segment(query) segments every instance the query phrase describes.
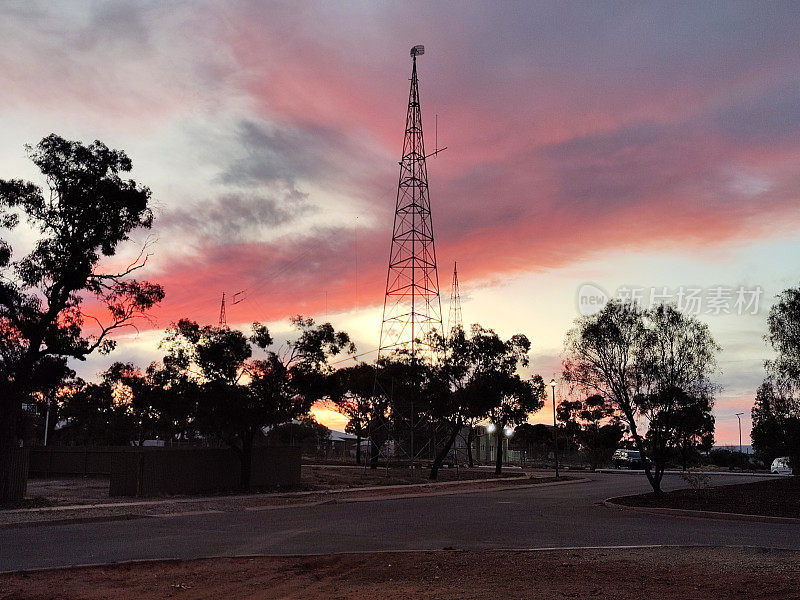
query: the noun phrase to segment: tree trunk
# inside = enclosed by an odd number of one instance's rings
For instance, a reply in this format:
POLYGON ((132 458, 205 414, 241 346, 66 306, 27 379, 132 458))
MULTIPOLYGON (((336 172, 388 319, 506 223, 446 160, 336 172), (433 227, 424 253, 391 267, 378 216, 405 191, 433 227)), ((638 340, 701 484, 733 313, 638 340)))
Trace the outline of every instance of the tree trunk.
POLYGON ((461 428, 461 424, 454 424, 451 433, 448 437, 444 446, 436 456, 432 466, 429 478, 432 480, 436 480, 438 476, 438 471, 451 448, 461 428))
POLYGON ((376 470, 378 465, 379 452, 379 448, 376 443, 374 443, 370 438, 370 454, 371 452, 370 461, 370 469, 376 470))
POLYGON ((681 447, 682 463, 682 469, 684 472, 687 471, 688 463, 688 450, 687 445, 682 445, 681 447))
POLYGON ((662 492, 660 483, 663 477, 664 466, 662 461, 654 454, 652 463, 644 453, 642 445, 637 444, 637 447, 641 447, 640 451, 643 461, 646 476, 653 489, 655 495, 660 496, 662 492))
POLYGON ((496 436, 497 440, 496 455, 495 474, 499 475, 502 473, 503 453, 503 434, 504 428, 499 426, 498 425, 496 436))
POLYGON ((475 430, 473 426, 470 427, 467 438, 467 443, 468 467, 473 469, 474 464, 472 448, 472 444, 474 439, 475 434, 475 430))
MULTIPOLYGON (((639 452, 642 459, 644 471, 649 483, 650 483, 655 495, 659 496, 662 494, 660 485, 663 474, 663 468, 660 476, 654 475, 651 469, 651 462, 645 453, 643 440, 636 427, 636 421, 631 411, 623 409, 632 436, 634 440, 635 446, 639 452)), ((653 453, 655 465, 657 450, 657 440, 654 440, 653 453)))

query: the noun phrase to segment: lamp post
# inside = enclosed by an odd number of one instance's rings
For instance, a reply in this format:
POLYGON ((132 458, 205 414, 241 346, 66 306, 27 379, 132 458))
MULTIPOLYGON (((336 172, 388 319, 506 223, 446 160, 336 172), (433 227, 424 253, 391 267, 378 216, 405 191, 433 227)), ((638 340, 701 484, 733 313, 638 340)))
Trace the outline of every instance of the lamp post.
POLYGON ((558 447, 557 425, 556 416, 556 404, 555 389, 557 384, 554 378, 550 380, 550 384, 552 391, 553 410, 554 436, 554 443, 555 465, 555 477, 559 479, 559 470, 558 447))
POLYGON ((735 414, 737 418, 738 422, 739 432, 739 446, 740 456, 743 452, 742 451, 742 442, 741 425, 741 421, 740 416, 745 413, 741 412, 735 414))

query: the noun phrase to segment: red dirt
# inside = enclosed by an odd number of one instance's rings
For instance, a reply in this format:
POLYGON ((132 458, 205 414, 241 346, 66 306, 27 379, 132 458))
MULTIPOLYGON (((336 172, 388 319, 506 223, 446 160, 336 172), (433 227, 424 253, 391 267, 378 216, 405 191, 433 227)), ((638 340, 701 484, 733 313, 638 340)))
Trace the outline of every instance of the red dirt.
POLYGON ((615 498, 613 502, 629 506, 697 510, 779 517, 800 518, 800 477, 783 477, 750 483, 712 487, 700 490, 682 489, 673 491, 657 496, 651 493, 640 495, 615 498))
POLYGON ((343 554, 322 556, 249 558, 133 563, 113 566, 0 575, 0 599, 5 600, 96 600, 109 598, 129 600, 177 598, 183 600, 214 598, 261 599, 285 598, 362 599, 504 598, 580 599, 677 598, 684 600, 744 600, 800 598, 800 552, 742 549, 668 548, 661 549, 524 552, 430 552, 343 554))

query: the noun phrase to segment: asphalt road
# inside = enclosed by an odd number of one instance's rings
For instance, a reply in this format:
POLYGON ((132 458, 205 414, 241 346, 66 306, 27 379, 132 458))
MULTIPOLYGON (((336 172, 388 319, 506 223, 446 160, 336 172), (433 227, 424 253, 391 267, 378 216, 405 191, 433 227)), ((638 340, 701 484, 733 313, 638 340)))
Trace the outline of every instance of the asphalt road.
MULTIPOLYGON (((225 555, 299 554, 381 550, 535 548, 635 545, 737 545, 800 549, 800 525, 775 524, 658 516, 611 508, 598 503, 607 497, 648 491, 644 476, 631 474, 593 474, 590 482, 547 487, 363 502, 347 502, 273 510, 178 515, 173 517, 0 529, 0 571, 153 558, 190 558, 225 555)), ((714 484, 741 483, 751 480, 743 477, 714 476, 714 484)), ((677 476, 666 476, 665 490, 684 485, 677 476)))

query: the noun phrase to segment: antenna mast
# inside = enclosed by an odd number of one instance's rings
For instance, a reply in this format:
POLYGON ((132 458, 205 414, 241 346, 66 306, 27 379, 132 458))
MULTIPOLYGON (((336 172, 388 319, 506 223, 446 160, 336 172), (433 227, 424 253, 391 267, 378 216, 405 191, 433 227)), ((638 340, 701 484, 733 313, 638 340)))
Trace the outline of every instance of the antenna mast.
MULTIPOLYGON (((407 350, 413 359, 418 358, 418 353, 431 353, 430 335, 442 329, 441 306, 428 185, 426 157, 424 145, 416 63, 417 56, 424 54, 424 46, 418 45, 411 48, 412 72, 403 149, 401 161, 392 240, 389 261, 378 358, 395 350, 407 350)), ((437 148, 431 155, 435 155, 442 150, 437 148)))
MULTIPOLYGON (((226 293, 222 292, 222 297, 219 316, 219 327, 227 327, 226 312, 226 293)), ((246 299, 246 290, 241 290, 233 294, 233 301, 231 302, 231 306, 235 305, 240 303, 246 299)))
POLYGON ((463 327, 461 306, 459 284, 457 270, 457 262, 454 262, 454 267, 452 283, 448 318, 447 335, 452 335, 453 329, 457 327, 463 327))

